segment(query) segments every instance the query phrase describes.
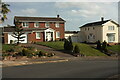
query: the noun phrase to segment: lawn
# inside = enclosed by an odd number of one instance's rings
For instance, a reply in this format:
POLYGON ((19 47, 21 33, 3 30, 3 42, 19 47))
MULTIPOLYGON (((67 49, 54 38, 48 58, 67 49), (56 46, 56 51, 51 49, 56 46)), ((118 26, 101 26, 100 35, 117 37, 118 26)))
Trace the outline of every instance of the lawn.
POLYGON ((118 52, 120 53, 120 45, 111 45, 113 46, 109 46, 108 49, 113 51, 118 52))
MULTIPOLYGON (((97 50, 86 44, 80 43, 73 43, 73 46, 78 45, 80 49, 80 53, 81 53, 87 56, 107 56, 105 54, 97 50)), ((46 46, 53 48, 57 50, 63 50, 64 48, 64 42, 58 41, 56 42, 40 42, 36 44, 38 44, 46 46)))
POLYGON ((22 48, 22 47, 14 45, 10 44, 12 45, 8 44, 2 44, 2 50, 5 51, 9 50, 10 49, 14 49, 16 51, 20 51, 18 50, 22 48))

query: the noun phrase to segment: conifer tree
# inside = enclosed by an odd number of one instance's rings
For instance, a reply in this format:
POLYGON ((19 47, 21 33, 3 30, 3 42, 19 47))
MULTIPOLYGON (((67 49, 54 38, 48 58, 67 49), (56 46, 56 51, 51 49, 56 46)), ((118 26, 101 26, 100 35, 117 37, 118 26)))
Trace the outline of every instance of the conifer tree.
POLYGON ((12 36, 15 38, 17 38, 17 44, 18 46, 20 42, 24 41, 24 39, 22 39, 26 37, 22 35, 24 34, 22 26, 21 27, 19 22, 18 20, 15 24, 15 31, 14 31, 12 36))

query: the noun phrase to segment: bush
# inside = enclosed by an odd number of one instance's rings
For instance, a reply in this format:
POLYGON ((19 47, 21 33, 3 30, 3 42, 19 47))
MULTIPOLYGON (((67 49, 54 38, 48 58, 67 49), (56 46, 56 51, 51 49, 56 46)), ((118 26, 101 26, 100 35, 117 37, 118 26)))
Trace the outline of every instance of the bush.
POLYGON ((34 55, 32 54, 33 52, 27 49, 23 49, 22 51, 17 54, 21 56, 25 56, 30 57, 34 55))
POLYGON ((80 50, 77 44, 76 46, 75 44, 74 51, 72 52, 76 53, 80 53, 80 50))
POLYGON ((108 52, 107 47, 107 42, 105 40, 102 44, 102 51, 106 53, 108 52))
POLYGON ((98 39, 97 44, 97 49, 100 50, 101 50, 101 43, 98 39))
POLYGON ((12 48, 10 49, 8 49, 7 52, 14 52, 14 49, 12 48))
POLYGON ((70 36, 68 40, 66 38, 64 41, 64 50, 67 50, 72 51, 73 50, 73 46, 72 41, 70 36))

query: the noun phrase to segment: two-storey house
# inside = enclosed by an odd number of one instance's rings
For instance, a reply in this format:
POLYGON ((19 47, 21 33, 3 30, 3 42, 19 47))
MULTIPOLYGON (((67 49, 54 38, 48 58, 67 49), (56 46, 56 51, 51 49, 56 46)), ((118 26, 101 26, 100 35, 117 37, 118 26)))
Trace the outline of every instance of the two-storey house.
POLYGON ((118 24, 114 21, 110 19, 111 20, 104 20, 103 16, 101 19, 101 21, 94 22, 90 23, 88 23, 80 27, 80 31, 79 36, 80 40, 79 38, 80 42, 84 42, 93 43, 99 40, 102 42, 105 41, 108 43, 118 43, 119 40, 118 37, 119 24, 118 24))
MULTIPOLYGON (((18 20, 20 24, 20 27, 21 25, 25 34, 22 36, 25 36, 24 41, 20 42, 23 43, 27 43, 36 42, 51 41, 58 40, 64 38, 64 34, 65 20, 64 20, 57 15, 57 17, 29 17, 15 16, 14 18, 14 22, 15 24, 18 20)), ((4 27, 4 43, 9 44, 10 44, 10 42, 11 40, 15 42, 16 42, 17 39, 12 36, 12 35, 14 31, 14 27, 4 27)))

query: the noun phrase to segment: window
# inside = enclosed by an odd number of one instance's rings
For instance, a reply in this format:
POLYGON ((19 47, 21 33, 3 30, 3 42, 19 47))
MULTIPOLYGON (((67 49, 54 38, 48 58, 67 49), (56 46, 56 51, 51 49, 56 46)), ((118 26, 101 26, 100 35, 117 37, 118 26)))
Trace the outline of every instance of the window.
POLYGON ((108 26, 108 30, 114 30, 114 26, 108 26))
POLYGON ((40 39, 40 32, 36 32, 36 39, 40 39))
POLYGON ((29 23, 27 22, 23 22, 22 25, 24 27, 28 27, 29 23))
POLYGON ((39 27, 39 22, 35 22, 37 23, 34 23, 34 27, 39 27))
POLYGON ((46 22, 45 25, 45 27, 50 27, 50 23, 48 22, 46 22))
POLYGON ((56 38, 60 38, 60 32, 58 30, 56 33, 56 38))
POLYGON ((56 23, 56 27, 60 27, 59 23, 57 21, 56 23))
POLYGON ((108 34, 108 42, 114 42, 115 40, 115 34, 108 34))
POLYGON ((93 26, 93 31, 95 29, 93 26))
POLYGON ((88 29, 89 31, 89 28, 88 29))

